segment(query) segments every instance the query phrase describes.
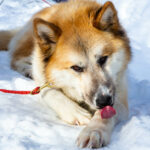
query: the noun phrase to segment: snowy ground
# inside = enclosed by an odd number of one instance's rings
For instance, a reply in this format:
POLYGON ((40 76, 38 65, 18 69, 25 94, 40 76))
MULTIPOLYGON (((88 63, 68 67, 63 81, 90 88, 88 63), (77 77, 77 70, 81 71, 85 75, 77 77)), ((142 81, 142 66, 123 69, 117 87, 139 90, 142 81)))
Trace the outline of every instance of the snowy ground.
MULTIPOLYGON (((120 124, 115 128, 110 145, 102 149, 105 150, 150 150, 150 50, 150 29, 149 31, 150 23, 149 19, 150 17, 150 0, 135 0, 137 1, 129 0, 113 0, 117 8, 122 23, 127 31, 131 41, 133 56, 132 62, 130 64, 128 72, 129 86, 129 97, 130 113, 129 120, 120 124)), ((81 128, 73 126, 68 126, 63 124, 56 120, 54 115, 50 110, 45 107, 40 105, 37 100, 39 96, 30 96, 8 95, 0 93, 0 150, 66 150, 75 150, 79 149, 75 146, 74 142, 81 128)), ((3 4, 0 7, 0 30, 9 29, 21 26, 27 21, 32 14, 47 5, 40 0, 21 0, 23 1, 15 0, 5 0, 3 4)), ((34 82, 26 78, 9 68, 9 58, 7 52, 0 52, 0 88, 14 89, 18 90, 22 89, 23 90, 35 88, 34 82)), ((105 0, 98 0, 104 4, 105 0)))

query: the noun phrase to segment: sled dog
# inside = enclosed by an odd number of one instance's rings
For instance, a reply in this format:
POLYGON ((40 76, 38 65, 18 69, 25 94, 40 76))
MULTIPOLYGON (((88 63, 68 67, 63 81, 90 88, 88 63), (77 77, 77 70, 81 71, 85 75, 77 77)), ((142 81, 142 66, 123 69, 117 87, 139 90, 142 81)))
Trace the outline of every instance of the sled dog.
POLYGON ((98 148, 106 145, 109 143, 112 131, 117 122, 127 118, 128 114, 127 92, 126 79, 126 70, 131 57, 129 41, 125 31, 119 21, 116 10, 112 2, 107 2, 102 5, 95 1, 89 0, 69 0, 71 1, 59 3, 44 9, 35 14, 26 25, 19 29, 14 31, 0 31, 0 49, 9 49, 12 70, 13 69, 26 76, 34 79, 36 83, 40 86, 47 82, 55 84, 55 88, 46 88, 42 91, 41 96, 42 101, 55 111, 62 120, 70 124, 86 125, 77 138, 76 143, 80 148, 98 148), (112 106, 116 109, 117 114, 113 117, 109 119, 104 119, 100 118, 99 109, 109 105, 112 106))

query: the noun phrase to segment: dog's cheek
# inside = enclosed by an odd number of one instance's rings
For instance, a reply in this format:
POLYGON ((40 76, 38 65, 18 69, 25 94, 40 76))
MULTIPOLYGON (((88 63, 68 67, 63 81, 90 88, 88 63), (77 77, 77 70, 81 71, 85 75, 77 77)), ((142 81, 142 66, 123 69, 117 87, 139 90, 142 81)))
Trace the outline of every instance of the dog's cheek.
POLYGON ((114 55, 113 53, 111 57, 106 65, 106 69, 110 77, 113 81, 115 84, 116 82, 116 81, 118 78, 119 73, 122 72, 125 66, 125 53, 124 49, 120 49, 120 50, 114 53, 114 55))
POLYGON ((82 98, 81 86, 80 79, 79 77, 75 75, 70 71, 66 69, 62 70, 53 69, 55 70, 51 71, 50 76, 52 77, 50 77, 52 81, 56 87, 62 89, 68 97, 72 97, 70 98, 81 100, 82 98))

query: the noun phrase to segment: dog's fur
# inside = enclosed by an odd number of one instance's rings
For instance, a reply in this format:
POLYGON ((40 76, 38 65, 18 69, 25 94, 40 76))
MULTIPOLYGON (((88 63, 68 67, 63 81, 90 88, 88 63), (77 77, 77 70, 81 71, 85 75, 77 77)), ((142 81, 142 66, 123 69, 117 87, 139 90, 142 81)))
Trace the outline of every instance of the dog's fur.
POLYGON ((77 139, 77 145, 82 148, 84 147, 97 148, 108 144, 111 136, 111 133, 116 123, 122 119, 126 119, 128 115, 127 90, 125 74, 127 66, 131 56, 129 41, 124 30, 121 26, 118 19, 116 10, 114 6, 111 2, 106 2, 103 6, 92 0, 75 0, 54 5, 51 7, 46 8, 35 14, 27 24, 17 32, 0 32, 0 49, 6 49, 9 41, 13 34, 15 35, 11 40, 8 47, 11 58, 11 67, 15 70, 26 76, 33 78, 40 86, 47 82, 51 82, 55 85, 54 89, 47 88, 42 91, 41 97, 43 101, 55 111, 61 119, 70 124, 78 124, 82 125, 87 124, 77 139), (108 95, 112 97, 112 103, 117 112, 116 116, 109 119, 101 119, 99 112, 97 109, 97 101, 100 103, 105 100, 99 96, 108 95), (101 65, 101 58, 107 55, 107 59, 101 65))

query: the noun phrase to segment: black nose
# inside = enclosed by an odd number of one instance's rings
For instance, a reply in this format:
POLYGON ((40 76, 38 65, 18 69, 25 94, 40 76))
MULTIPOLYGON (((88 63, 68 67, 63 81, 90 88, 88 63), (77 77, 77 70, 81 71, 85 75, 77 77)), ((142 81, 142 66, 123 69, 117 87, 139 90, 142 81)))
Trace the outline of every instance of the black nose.
POLYGON ((101 95, 103 96, 98 96, 98 98, 96 100, 96 105, 98 108, 102 108, 109 105, 110 106, 114 105, 113 104, 112 100, 112 96, 108 95, 101 95))

